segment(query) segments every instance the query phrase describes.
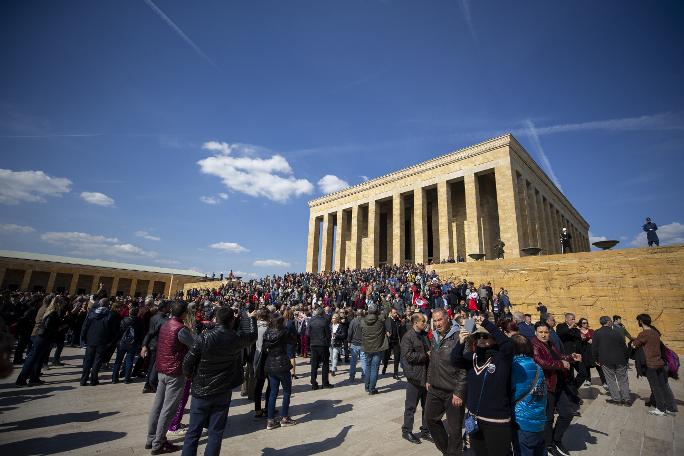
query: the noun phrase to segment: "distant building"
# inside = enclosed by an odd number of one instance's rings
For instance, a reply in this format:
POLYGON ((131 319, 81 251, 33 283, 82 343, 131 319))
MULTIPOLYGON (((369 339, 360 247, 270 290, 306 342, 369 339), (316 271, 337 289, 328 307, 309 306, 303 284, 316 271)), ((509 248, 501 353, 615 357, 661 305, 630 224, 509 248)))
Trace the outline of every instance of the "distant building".
POLYGON ((565 226, 572 236, 572 252, 590 251, 587 222, 512 135, 506 134, 318 198, 309 202, 310 211, 306 270, 310 272, 362 268, 390 264, 439 262, 451 258, 472 261, 471 254, 484 254, 486 259, 496 259, 495 246, 499 238, 505 243, 505 257, 512 258, 533 254, 540 249, 542 254, 560 254, 560 231, 565 226))
POLYGON ((203 274, 190 270, 180 270, 106 261, 21 252, 0 250, 0 290, 11 290, 53 292, 73 294, 90 294, 97 290, 99 283, 103 283, 105 288, 110 295, 128 295, 140 297, 151 295, 161 295, 170 296, 183 289, 183 285, 188 282, 195 282, 202 278, 203 274))

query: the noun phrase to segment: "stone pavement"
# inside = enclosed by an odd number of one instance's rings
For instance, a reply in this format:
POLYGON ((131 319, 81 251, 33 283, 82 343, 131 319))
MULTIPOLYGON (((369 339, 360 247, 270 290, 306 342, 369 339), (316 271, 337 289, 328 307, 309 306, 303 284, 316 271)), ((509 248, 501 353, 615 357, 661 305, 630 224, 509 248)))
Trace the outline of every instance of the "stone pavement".
MULTIPOLYGON (((151 394, 141 395, 142 384, 109 384, 110 373, 102 374, 100 387, 79 387, 78 382, 83 351, 65 347, 63 358, 65 366, 48 370, 43 378, 47 384, 31 388, 15 388, 14 383, 17 374, 0 382, 0 456, 67 454, 74 455, 145 455, 150 453, 144 449, 147 415, 153 399, 151 394)), ((366 456, 399 454, 403 456, 440 454, 431 443, 412 445, 400 438, 404 397, 403 382, 395 382, 388 374, 379 381, 380 394, 371 397, 364 393, 361 384, 350 385, 345 382, 347 366, 343 365, 335 378, 331 377, 336 389, 311 391, 306 378, 294 381, 294 396, 291 403, 291 415, 301 423, 294 427, 265 431, 265 421, 253 419, 253 404, 234 393, 221 454, 285 456, 322 454, 366 456)), ((574 420, 564 442, 573 455, 684 455, 684 420, 681 413, 674 417, 657 417, 649 415, 643 404, 650 391, 645 379, 636 379, 632 370, 630 380, 636 403, 630 408, 608 405, 601 386, 583 387, 582 417, 574 420)), ((684 397, 682 381, 670 383, 677 399, 684 397)), ((308 367, 305 359, 298 359, 298 373, 305 373, 308 367)))

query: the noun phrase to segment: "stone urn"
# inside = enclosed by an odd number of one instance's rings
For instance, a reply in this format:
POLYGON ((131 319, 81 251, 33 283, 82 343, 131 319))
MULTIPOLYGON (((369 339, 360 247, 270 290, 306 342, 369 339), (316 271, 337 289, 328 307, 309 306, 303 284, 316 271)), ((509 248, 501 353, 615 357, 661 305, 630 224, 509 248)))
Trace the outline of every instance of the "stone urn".
POLYGON ((543 249, 539 247, 527 247, 520 250, 527 256, 535 256, 539 254, 543 249))
POLYGON ((594 246, 603 250, 607 250, 612 248, 618 244, 620 242, 617 240, 605 240, 601 241, 598 241, 593 243, 594 246))
POLYGON ((468 255, 468 256, 477 261, 483 260, 485 258, 486 254, 482 253, 472 253, 468 255))

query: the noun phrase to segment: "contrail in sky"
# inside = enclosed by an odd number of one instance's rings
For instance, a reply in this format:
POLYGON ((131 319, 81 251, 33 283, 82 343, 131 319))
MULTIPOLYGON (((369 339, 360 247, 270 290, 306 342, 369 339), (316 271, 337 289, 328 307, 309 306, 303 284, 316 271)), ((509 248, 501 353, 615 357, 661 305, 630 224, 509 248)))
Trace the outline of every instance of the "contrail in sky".
POLYGON ((562 188, 560 183, 557 177, 554 172, 550 162, 541 145, 537 131, 534 124, 531 120, 527 119, 525 122, 527 127, 527 132, 529 137, 532 141, 539 155, 544 166, 548 172, 551 179, 558 188, 562 193, 562 188))
POLYGON ((174 30, 188 45, 192 47, 195 52, 203 58, 210 64, 217 69, 218 67, 190 38, 174 23, 172 19, 168 17, 165 13, 150 0, 143 0, 152 10, 174 30))

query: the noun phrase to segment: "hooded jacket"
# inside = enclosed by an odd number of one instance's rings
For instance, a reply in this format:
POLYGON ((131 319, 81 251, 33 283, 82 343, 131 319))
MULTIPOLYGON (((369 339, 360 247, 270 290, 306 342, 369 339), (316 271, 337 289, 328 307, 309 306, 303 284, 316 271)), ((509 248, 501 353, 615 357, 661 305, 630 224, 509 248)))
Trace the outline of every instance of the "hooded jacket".
POLYGON ((289 372, 292 368, 292 364, 287 353, 287 345, 295 343, 296 339, 286 328, 278 331, 272 329, 268 329, 263 336, 263 341, 262 350, 266 356, 264 366, 264 370, 266 374, 275 373, 282 373, 289 372))
POLYGON ((384 325, 385 318, 384 314, 379 316, 376 314, 369 314, 361 320, 362 344, 363 351, 366 353, 374 353, 383 351, 389 349, 389 344, 386 336, 385 323, 384 325))
POLYGON ((118 331, 118 318, 113 316, 108 307, 98 307, 92 310, 84 322, 81 333, 81 339, 85 345, 92 346, 101 346, 110 344, 118 331))

